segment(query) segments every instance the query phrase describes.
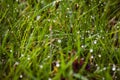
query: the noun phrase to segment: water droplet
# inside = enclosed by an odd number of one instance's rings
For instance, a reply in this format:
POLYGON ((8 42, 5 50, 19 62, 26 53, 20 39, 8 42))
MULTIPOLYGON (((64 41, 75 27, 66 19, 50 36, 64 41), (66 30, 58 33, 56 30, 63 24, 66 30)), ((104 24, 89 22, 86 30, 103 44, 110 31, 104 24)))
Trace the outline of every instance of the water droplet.
POLYGON ((120 68, 118 68, 117 71, 120 71, 120 68))
POLYGON ((24 57, 24 54, 21 54, 21 57, 24 57))
POLYGON ((83 48, 84 48, 84 45, 80 46, 83 48))
POLYGON ((70 8, 67 8, 67 10, 70 10, 70 8))
POLYGON ((58 43, 61 43, 62 42, 59 38, 58 41, 58 43))
POLYGON ((97 44, 97 40, 93 40, 95 41, 92 43, 97 44))
POLYGON ((2 54, 5 55, 5 53, 2 54))
POLYGON ((48 23, 49 22, 52 20, 48 19, 48 23))
POLYGON ((48 78, 48 80, 53 80, 50 78, 48 78))
POLYGON ((119 29, 119 26, 117 26, 117 29, 119 29))
POLYGON ((7 6, 8 7, 10 7, 9 3, 7 6))
POLYGON ((30 57, 28 57, 27 60, 30 60, 30 57))
POLYGON ((19 62, 15 62, 14 66, 15 65, 19 65, 19 62))
POLYGON ((116 70, 116 66, 114 65, 113 64, 112 71, 115 71, 116 70))
POLYGON ((30 18, 29 14, 27 17, 30 18))
POLYGON ((49 58, 50 58, 50 56, 46 57, 49 58))
POLYGON ((23 78, 23 75, 21 73, 20 78, 23 78))
POLYGON ((60 66, 59 62, 56 62, 56 67, 60 67, 60 66))
POLYGON ((98 65, 99 64, 95 64, 96 68, 98 65))
POLYGON ((100 67, 98 65, 96 71, 99 71, 100 69, 100 67))
POLYGON ((91 59, 95 58, 93 57, 95 56, 91 55, 91 59))
POLYGON ((81 31, 77 31, 77 34, 81 33, 79 32, 81 31))
POLYGON ((56 20, 53 20, 54 23, 56 23, 56 20))
POLYGON ((96 17, 92 16, 91 15, 91 19, 94 19, 96 17))
POLYGON ((94 52, 93 51, 93 49, 90 49, 90 53, 94 52))
POLYGON ((81 45, 81 48, 86 48, 88 46, 86 45, 81 45))
POLYGON ((103 80, 105 80, 104 76, 102 79, 103 80))
POLYGON ((14 51, 10 50, 11 53, 14 51))
POLYGON ((84 40, 84 37, 81 37, 82 40, 84 40))
POLYGON ((101 57, 101 54, 98 54, 98 57, 101 57))
POLYGON ((40 18, 40 16, 37 16, 36 18, 37 22, 40 18))
POLYGON ((102 37, 103 40, 105 37, 102 37))
POLYGON ((43 66, 43 65, 39 65, 39 66, 42 70, 43 66))
POLYGON ((104 67, 103 70, 106 70, 106 67, 104 67))
POLYGON ((117 79, 117 76, 114 77, 117 79))

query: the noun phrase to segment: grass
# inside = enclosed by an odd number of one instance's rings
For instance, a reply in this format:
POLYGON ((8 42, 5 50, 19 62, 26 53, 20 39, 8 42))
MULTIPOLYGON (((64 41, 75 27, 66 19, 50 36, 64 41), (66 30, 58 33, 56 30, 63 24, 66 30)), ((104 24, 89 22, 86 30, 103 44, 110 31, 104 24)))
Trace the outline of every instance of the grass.
POLYGON ((108 1, 101 0, 97 1, 98 0, 92 0, 87 2, 84 0, 78 1, 80 0, 59 0, 55 1, 51 0, 47 1, 47 0, 33 0, 19 0, 13 1, 5 0, 1 0, 0 3, 0 49, 0 79, 3 80, 20 80, 18 79, 27 80, 84 80, 120 80, 120 47, 119 49, 120 43, 120 21, 119 23, 120 17, 120 9, 119 5, 120 1, 119 0, 113 1, 112 0, 108 1))

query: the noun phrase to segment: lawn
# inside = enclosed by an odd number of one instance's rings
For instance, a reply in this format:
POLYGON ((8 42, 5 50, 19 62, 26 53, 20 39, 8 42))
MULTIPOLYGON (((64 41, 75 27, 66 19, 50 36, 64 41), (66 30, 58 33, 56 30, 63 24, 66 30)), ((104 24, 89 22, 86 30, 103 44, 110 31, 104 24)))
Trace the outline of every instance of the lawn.
POLYGON ((120 78, 120 0, 0 0, 0 80, 119 80, 120 78))

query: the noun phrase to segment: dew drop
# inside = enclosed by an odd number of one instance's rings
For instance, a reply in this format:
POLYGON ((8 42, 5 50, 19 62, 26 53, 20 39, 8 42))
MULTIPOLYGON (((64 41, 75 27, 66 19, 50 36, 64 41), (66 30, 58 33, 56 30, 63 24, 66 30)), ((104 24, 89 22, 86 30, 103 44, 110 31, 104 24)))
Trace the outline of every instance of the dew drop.
POLYGON ((49 58, 50 58, 50 56, 46 57, 49 58))
POLYGON ((42 70, 43 66, 43 65, 39 65, 39 66, 42 70))
POLYGON ((53 80, 50 78, 48 78, 48 80, 53 80))
POLYGON ((120 71, 120 68, 118 68, 117 71, 120 71))
POLYGON ((105 80, 104 76, 102 79, 103 80, 105 80))
POLYGON ((37 16, 36 18, 37 22, 40 18, 40 16, 37 16))
POLYGON ((19 65, 19 62, 15 62, 15 65, 19 65))
POLYGON ((90 49, 90 53, 94 52, 93 51, 93 49, 90 49))
POLYGON ((59 62, 56 62, 56 67, 60 67, 60 66, 59 62))
POLYGON ((28 57, 27 59, 29 62, 30 58, 30 57, 28 57))
POLYGON ((23 75, 21 73, 20 78, 23 78, 23 75))
POLYGON ((58 41, 58 43, 61 43, 62 42, 59 38, 58 41))
POLYGON ((101 57, 101 54, 99 54, 98 57, 101 57))
POLYGON ((21 57, 24 57, 24 54, 21 54, 21 57))
POLYGON ((11 53, 14 51, 10 50, 11 53))
POLYGON ((54 23, 56 23, 56 20, 53 20, 54 23))
POLYGON ((77 34, 81 33, 79 32, 81 31, 77 31, 77 34))
POLYGON ((97 44, 97 40, 93 40, 95 41, 92 43, 97 44))
POLYGON ((92 59, 95 57, 92 55, 91 58, 92 59))
POLYGON ((83 48, 84 48, 84 45, 80 46, 83 48))
POLYGON ((103 70, 106 70, 106 67, 104 67, 103 70))
POLYGON ((115 71, 116 70, 116 66, 114 65, 113 64, 112 71, 115 71))

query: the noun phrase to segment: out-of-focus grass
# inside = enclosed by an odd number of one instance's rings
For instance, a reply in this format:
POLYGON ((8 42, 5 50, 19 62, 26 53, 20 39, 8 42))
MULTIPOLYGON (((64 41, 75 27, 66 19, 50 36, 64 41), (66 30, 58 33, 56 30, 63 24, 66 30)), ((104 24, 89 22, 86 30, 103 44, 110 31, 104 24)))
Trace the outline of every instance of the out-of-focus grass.
POLYGON ((52 80, 50 79, 56 80, 60 79, 61 80, 74 80, 78 79, 83 80, 94 80, 92 79, 99 80, 118 80, 120 75, 120 48, 119 50, 120 42, 119 36, 120 30, 120 24, 119 20, 120 16, 119 10, 120 12, 119 0, 113 1, 112 0, 108 1, 100 0, 101 1, 93 0, 87 2, 84 0, 78 1, 80 0, 59 0, 55 1, 49 0, 50 1, 44 0, 19 0, 13 1, 5 0, 1 0, 0 3, 0 61, 0 79, 3 80, 10 80, 8 79, 16 80, 20 79, 27 80, 33 79, 38 80, 52 80))

